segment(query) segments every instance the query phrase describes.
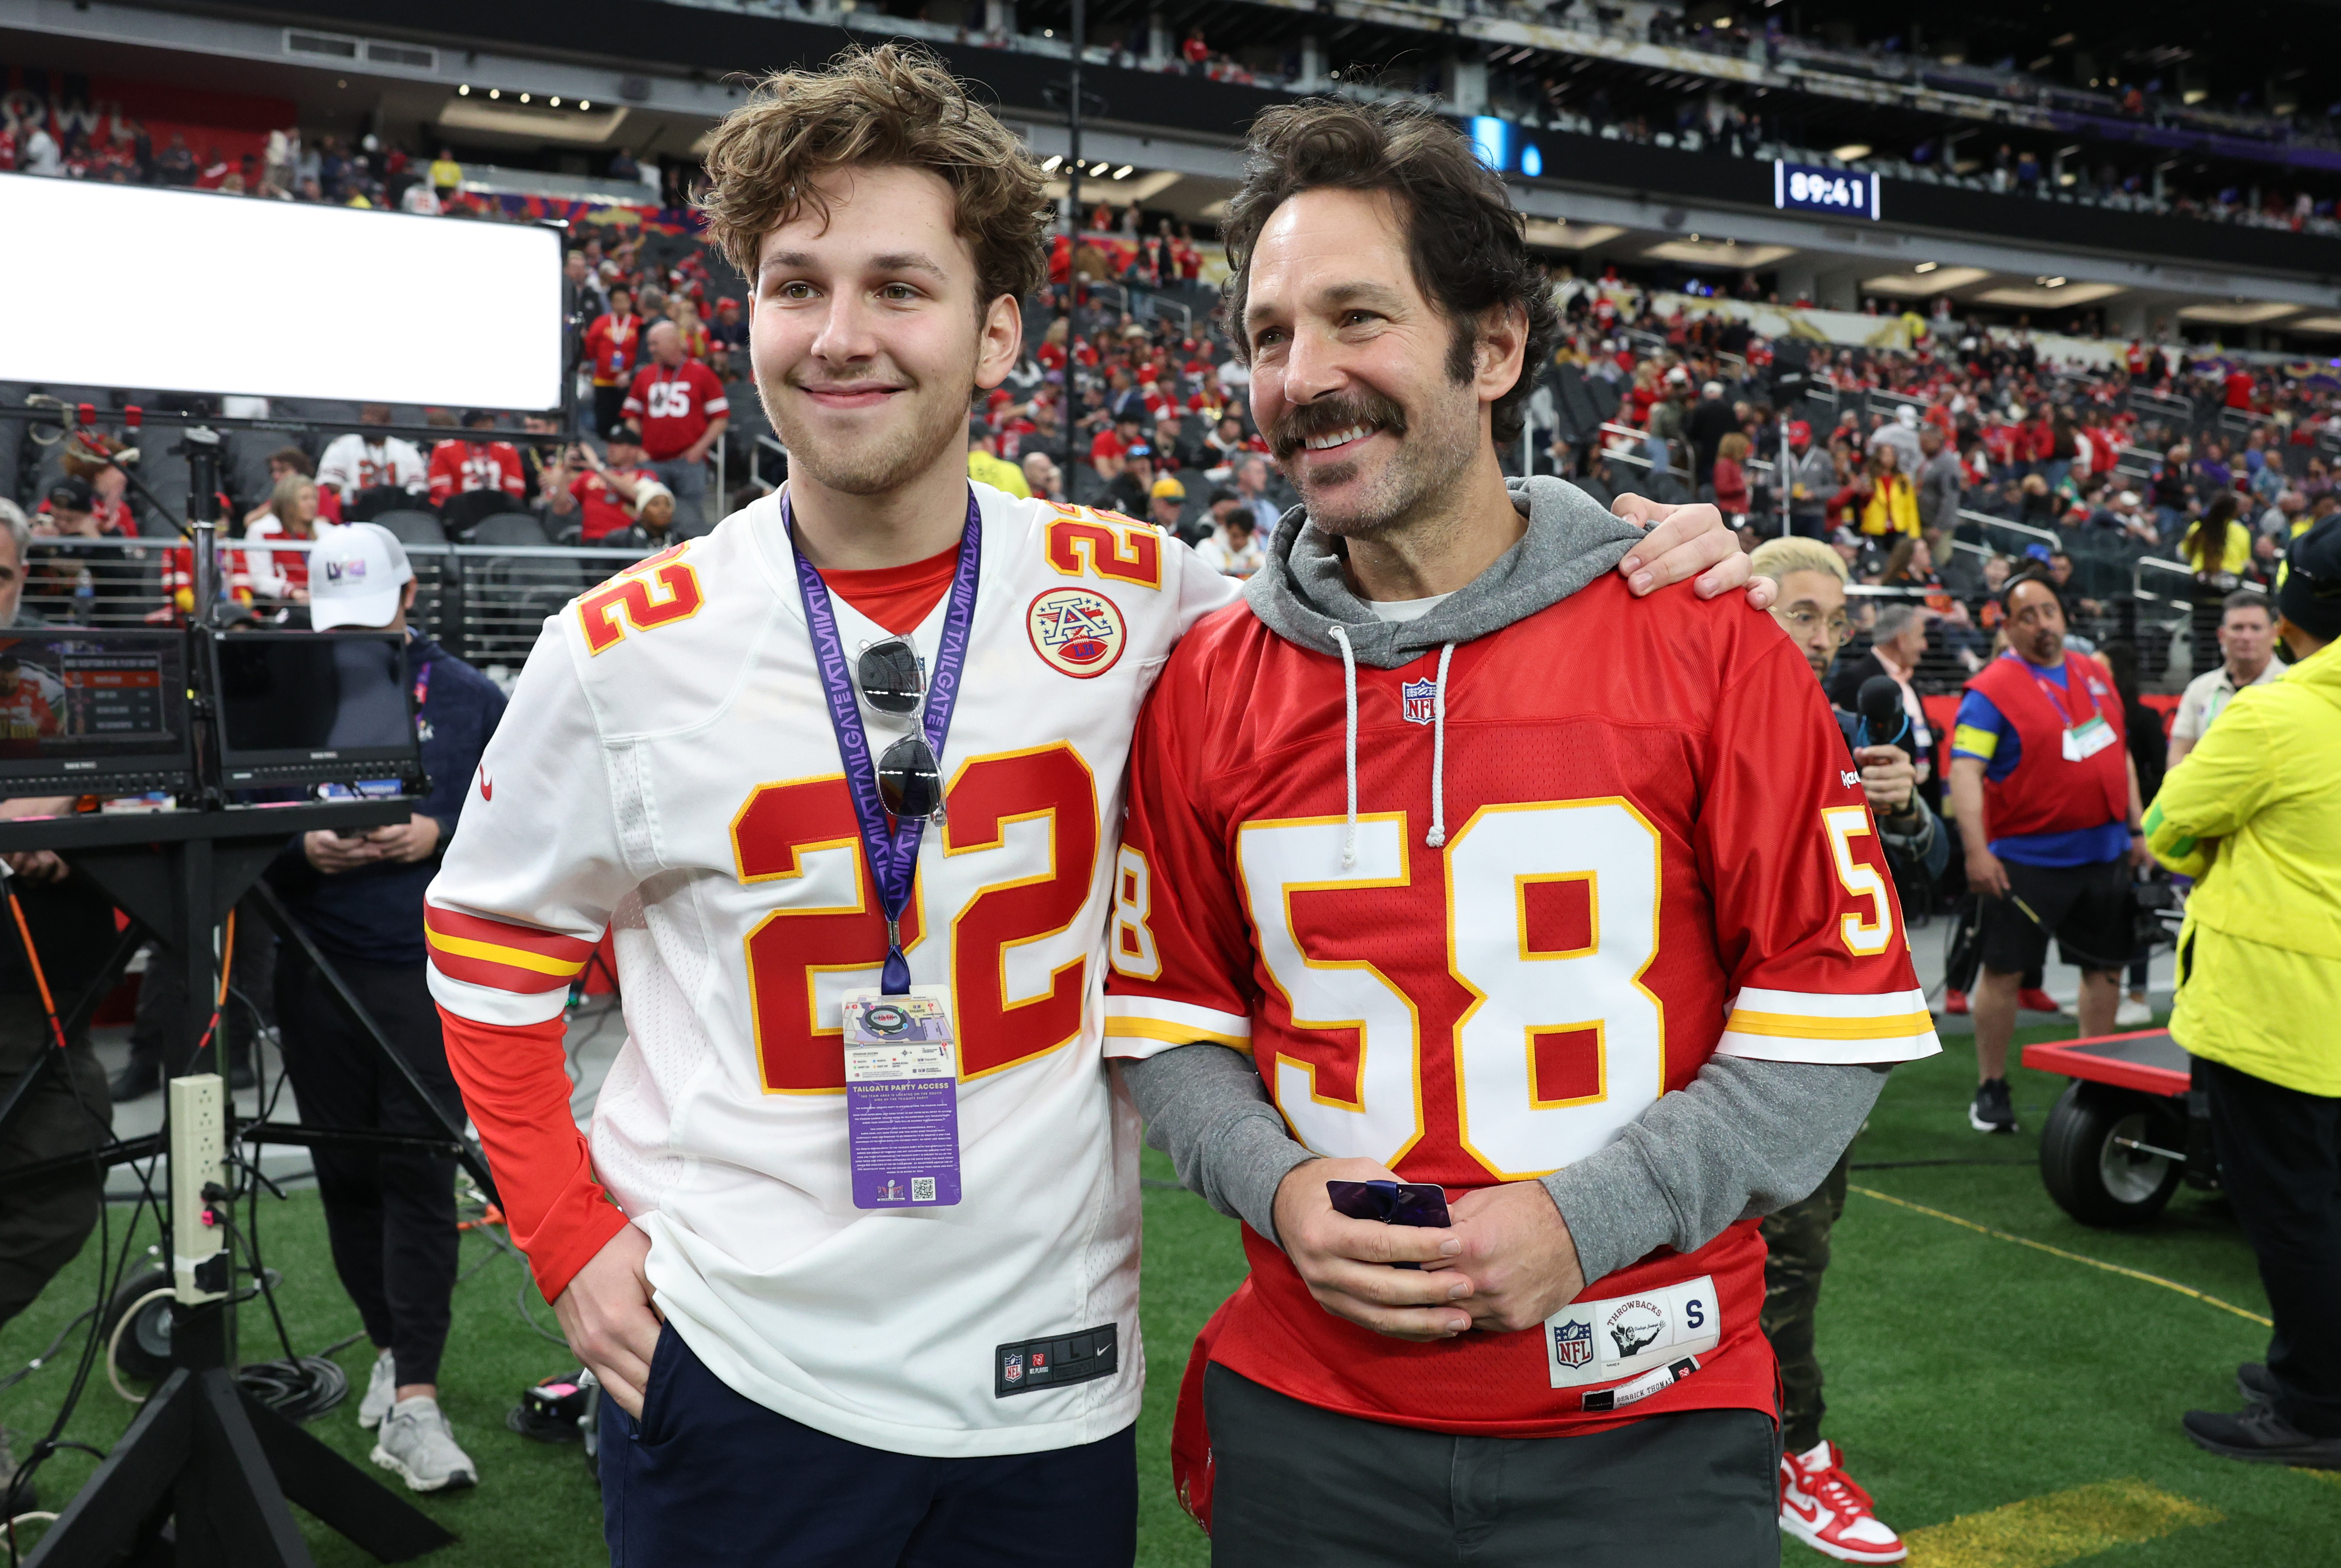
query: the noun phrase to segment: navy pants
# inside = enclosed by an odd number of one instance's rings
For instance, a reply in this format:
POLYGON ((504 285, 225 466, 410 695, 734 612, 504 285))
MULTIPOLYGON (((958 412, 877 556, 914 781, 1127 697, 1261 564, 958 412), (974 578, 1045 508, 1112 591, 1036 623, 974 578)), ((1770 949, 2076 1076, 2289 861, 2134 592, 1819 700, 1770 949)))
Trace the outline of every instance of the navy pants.
POLYGON ((1127 1568, 1134 1561, 1137 1501, 1134 1426, 1087 1445, 1040 1453, 974 1458, 923 1458, 863 1446, 804 1426, 740 1394, 712 1374, 670 1325, 661 1334, 638 1422, 605 1397, 602 1402, 600 1473, 612 1568, 1127 1568))

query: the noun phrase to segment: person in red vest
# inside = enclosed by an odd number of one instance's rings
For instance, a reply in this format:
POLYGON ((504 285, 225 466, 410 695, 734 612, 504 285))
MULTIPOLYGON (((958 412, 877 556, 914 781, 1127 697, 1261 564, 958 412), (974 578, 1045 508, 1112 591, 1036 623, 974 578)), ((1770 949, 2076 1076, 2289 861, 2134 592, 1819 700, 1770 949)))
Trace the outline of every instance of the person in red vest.
POLYGON ((633 313, 632 291, 621 283, 609 290, 609 311, 596 318, 586 330, 585 343, 594 390, 594 424, 596 432, 605 437, 617 422, 628 383, 640 357, 643 323, 633 313))
POLYGON ((1951 764, 1951 799, 1966 849, 1967 883, 1981 896, 1980 976, 1972 1001, 1980 1082, 1968 1118, 1977 1132, 2014 1133, 2017 1126, 2004 1071, 2024 973, 2045 960, 2049 935, 2057 936, 2062 958, 2083 971, 2079 1014, 2082 1038, 2113 1032, 2120 969, 2132 947, 2132 869, 2145 860, 2139 786, 2127 749, 2124 705, 2106 668, 2065 648, 2065 619, 2054 583, 2029 571, 2010 581, 2001 597, 2009 649, 1968 681, 1957 719, 1951 764))

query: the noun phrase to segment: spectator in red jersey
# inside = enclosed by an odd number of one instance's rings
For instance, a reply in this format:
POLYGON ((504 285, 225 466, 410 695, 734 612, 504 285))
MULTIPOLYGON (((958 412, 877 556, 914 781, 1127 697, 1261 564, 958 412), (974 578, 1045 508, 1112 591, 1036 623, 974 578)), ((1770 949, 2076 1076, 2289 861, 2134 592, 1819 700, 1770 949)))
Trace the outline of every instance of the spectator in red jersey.
POLYGON ((619 421, 626 385, 640 358, 643 321, 634 313, 632 291, 622 283, 609 289, 610 310, 594 320, 586 332, 585 345, 594 392, 594 420, 597 432, 606 438, 619 421))
POLYGON ((442 442, 433 450, 428 471, 429 497, 433 507, 443 507, 454 495, 485 490, 500 490, 517 502, 525 493, 525 477, 518 452, 511 443, 468 432, 492 431, 495 422, 493 414, 474 409, 463 416, 466 433, 462 439, 442 442))
POLYGON ((642 464, 642 449, 623 425, 609 442, 606 461, 584 442, 571 449, 566 466, 577 475, 549 498, 548 511, 561 521, 553 525, 556 533, 564 538, 573 521, 576 522, 578 542, 596 546, 633 526, 640 487, 655 480, 655 475, 642 464))
POLYGON ((2231 409, 2248 410, 2254 406, 2256 382, 2247 368, 2239 364, 2230 369, 2224 381, 2225 406, 2231 409))
POLYGON ((247 518, 244 531, 246 564, 254 597, 290 602, 308 601, 309 545, 317 538, 320 527, 319 485, 306 475, 288 471, 277 481, 269 505, 247 518))
POLYGON ((1188 283, 1199 282, 1203 259, 1193 241, 1190 225, 1182 223, 1178 228, 1178 238, 1173 247, 1173 262, 1180 280, 1188 283))
POLYGON ((705 365, 686 359, 684 338, 672 321, 652 323, 645 334, 651 362, 636 376, 622 409, 625 418, 637 428, 649 466, 674 495, 676 537, 690 538, 704 532, 709 525, 701 513, 706 485, 704 461, 728 424, 728 401, 722 384, 705 365))

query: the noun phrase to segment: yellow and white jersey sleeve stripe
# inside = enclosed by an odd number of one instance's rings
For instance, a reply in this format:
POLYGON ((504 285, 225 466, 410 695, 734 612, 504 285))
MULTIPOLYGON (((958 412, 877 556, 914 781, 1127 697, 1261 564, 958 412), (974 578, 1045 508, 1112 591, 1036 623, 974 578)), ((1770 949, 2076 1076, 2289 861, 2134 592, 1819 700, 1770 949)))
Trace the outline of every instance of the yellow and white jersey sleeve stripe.
POLYGON ((1882 1064, 1920 1059, 1941 1049, 1923 990, 1875 994, 1839 994, 1775 990, 1750 987, 1742 989, 1734 999, 1715 1054, 1763 1059, 1828 1064, 1882 1064))
POLYGON ((1230 1013, 1163 998, 1129 995, 1111 995, 1106 997, 1105 1053, 1109 1057, 1142 1059, 1180 1045, 1202 1042, 1215 1043, 1249 1054, 1251 1047, 1251 1019, 1246 1015, 1230 1013))

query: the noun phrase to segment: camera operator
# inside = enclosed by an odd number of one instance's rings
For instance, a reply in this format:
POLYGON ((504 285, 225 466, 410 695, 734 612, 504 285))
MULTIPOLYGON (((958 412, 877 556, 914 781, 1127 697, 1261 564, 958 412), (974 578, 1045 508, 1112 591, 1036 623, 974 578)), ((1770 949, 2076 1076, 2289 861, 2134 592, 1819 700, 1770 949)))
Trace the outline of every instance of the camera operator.
MULTIPOLYGON (((1870 1513, 1868 1495, 1844 1475, 1842 1452, 1821 1435, 1823 1378, 1816 1350, 1815 1317, 1834 1224, 1842 1215, 1848 1186, 1849 1148, 1811 1195, 1763 1218, 1760 1229, 1767 1245, 1766 1295, 1759 1323, 1778 1358, 1782 1388, 1782 1517, 1784 1529, 1833 1556, 1883 1562, 1899 1544, 1895 1533, 1870 1513)), ((1903 888, 1930 888, 1948 865, 1950 835, 1918 792, 1918 777, 1908 751, 1898 745, 1863 745, 1859 718, 1839 707, 1836 715, 1874 816, 1896 884, 1903 888)), ((1839 553, 1818 541, 1795 536, 1767 541, 1750 555, 1750 572, 1778 581, 1779 595, 1771 611, 1823 683, 1851 627, 1846 612, 1848 573, 1839 553)))
MULTIPOLYGON (((316 630, 373 627, 405 632, 404 678, 415 692, 422 763, 432 788, 409 820, 353 836, 311 831, 277 856, 267 875, 389 1042, 458 1126, 465 1114, 446 1062, 439 1019, 425 985, 423 898, 472 789, 491 789, 479 759, 504 709, 504 697, 486 678, 407 623, 416 588, 404 551, 384 528, 364 522, 336 531, 317 548, 311 610, 316 630)), ((449 1329, 458 1249, 452 1155, 411 1148, 317 1146, 314 1159, 336 1269, 378 1354, 357 1419, 379 1433, 372 1457, 421 1492, 475 1484, 478 1471, 456 1443, 436 1400, 439 1363, 449 1329)), ((285 948, 277 973, 277 1003, 284 1058, 305 1122, 434 1137, 443 1129, 334 1008, 325 979, 296 948, 285 948)))

